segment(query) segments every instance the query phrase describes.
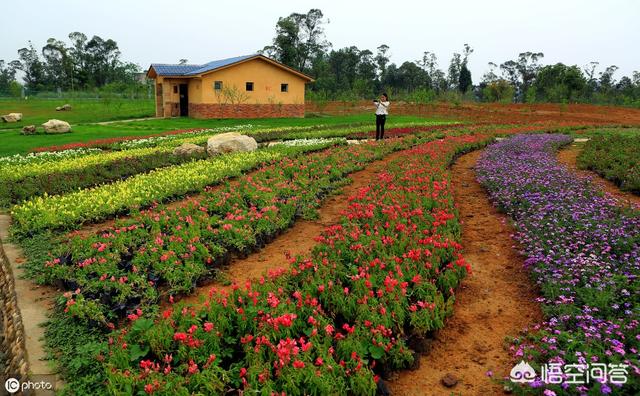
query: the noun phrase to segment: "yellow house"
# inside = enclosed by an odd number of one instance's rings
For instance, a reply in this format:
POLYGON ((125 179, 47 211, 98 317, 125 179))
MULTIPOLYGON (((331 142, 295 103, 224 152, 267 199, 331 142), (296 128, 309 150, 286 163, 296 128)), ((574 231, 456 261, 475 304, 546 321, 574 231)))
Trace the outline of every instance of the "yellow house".
POLYGON ((156 117, 190 116, 196 118, 252 118, 275 117, 304 117, 305 84, 314 80, 310 77, 259 53, 214 61, 202 65, 180 64, 152 64, 147 73, 147 77, 155 80, 156 117))

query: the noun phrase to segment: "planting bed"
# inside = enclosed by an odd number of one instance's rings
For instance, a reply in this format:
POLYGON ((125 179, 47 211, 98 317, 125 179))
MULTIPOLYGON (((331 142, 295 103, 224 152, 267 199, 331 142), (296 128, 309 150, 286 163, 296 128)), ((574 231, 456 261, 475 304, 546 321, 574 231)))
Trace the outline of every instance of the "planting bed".
POLYGON ((630 133, 622 135, 613 132, 604 135, 596 136, 586 142, 584 149, 578 157, 578 164, 580 168, 592 170, 608 180, 613 182, 624 190, 640 196, 640 133, 630 133))
POLYGON ((539 365, 549 362, 563 364, 605 363, 629 373, 627 384, 613 384, 605 380, 584 384, 547 384, 538 378, 529 385, 535 389, 546 388, 550 392, 586 393, 590 390, 598 393, 636 394, 640 392, 638 351, 640 347, 639 329, 640 315, 639 283, 640 269, 640 211, 621 207, 609 196, 604 196, 587 180, 579 178, 556 161, 555 149, 571 142, 571 137, 560 135, 521 135, 489 147, 479 162, 478 179, 487 188, 494 203, 514 219, 517 230, 516 237, 522 244, 527 266, 540 290, 545 320, 525 335, 514 340, 512 350, 515 356, 539 365))
MULTIPOLYGON (((502 124, 494 124, 493 114, 475 123, 394 123, 382 142, 373 142, 369 125, 310 125, 271 127, 244 124, 214 129, 181 130, 158 136, 110 139, 58 147, 28 155, 0 158, 0 204, 10 211, 12 239, 24 252, 2 240, 13 252, 8 264, 29 279, 16 279, 18 309, 51 314, 44 331, 47 353, 66 383, 61 394, 264 394, 268 395, 497 394, 507 387, 515 394, 633 394, 640 391, 638 380, 638 289, 640 222, 637 209, 607 195, 558 162, 555 149, 572 141, 568 136, 542 134, 586 129, 584 121, 548 121, 516 113, 502 124), (541 378, 522 386, 503 380, 516 360, 528 360, 538 372, 545 362, 626 364, 633 376, 624 387, 605 382, 581 386, 542 383, 541 378), (204 145, 210 136, 230 129, 249 134, 261 143, 257 151, 213 157, 175 157, 171 151, 183 142, 204 145), (484 147, 497 135, 508 138, 479 152, 466 153, 484 147)), ((39 356, 38 319, 24 324, 28 357, 39 356)), ((560 153, 561 161, 575 164, 576 150, 560 153)), ((13 342, 19 352, 21 339, 3 331, 5 344, 13 342)), ((607 161, 616 163, 620 149, 611 149, 607 161)), ((0 233, 7 231, 7 214, 1 216, 0 233)), ((45 364, 30 364, 41 373, 45 364)), ((0 327, 9 323, 5 312, 0 327)))

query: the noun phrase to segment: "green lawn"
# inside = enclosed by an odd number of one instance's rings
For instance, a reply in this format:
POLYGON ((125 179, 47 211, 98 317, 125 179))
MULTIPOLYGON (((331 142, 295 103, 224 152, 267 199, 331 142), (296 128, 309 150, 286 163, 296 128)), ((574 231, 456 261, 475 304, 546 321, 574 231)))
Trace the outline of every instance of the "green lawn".
POLYGON ((69 98, 49 99, 34 98, 25 100, 0 98, 0 115, 15 112, 23 114, 23 121, 16 123, 0 123, 0 129, 20 129, 25 125, 34 125, 39 126, 50 119, 60 119, 73 124, 126 119, 149 117, 154 116, 154 104, 153 99, 114 99, 110 98, 96 99, 73 99, 69 98), (58 112, 54 109, 67 103, 72 106, 72 111, 58 112))
MULTIPOLYGON (((205 128, 211 128, 244 124, 251 124, 255 126, 270 127, 304 126, 313 125, 359 125, 371 122, 372 129, 376 128, 373 115, 369 114, 357 114, 359 115, 335 116, 312 116, 304 118, 243 119, 205 120, 186 118, 158 119, 129 122, 119 122, 102 125, 83 123, 72 124, 72 133, 55 135, 46 135, 42 134, 25 136, 20 134, 19 129, 7 130, 0 130, 0 156, 3 156, 27 152, 34 148, 115 137, 150 135, 178 129, 205 128)), ((428 121, 434 119, 415 116, 398 115, 389 117, 388 123, 389 127, 396 123, 428 121)))

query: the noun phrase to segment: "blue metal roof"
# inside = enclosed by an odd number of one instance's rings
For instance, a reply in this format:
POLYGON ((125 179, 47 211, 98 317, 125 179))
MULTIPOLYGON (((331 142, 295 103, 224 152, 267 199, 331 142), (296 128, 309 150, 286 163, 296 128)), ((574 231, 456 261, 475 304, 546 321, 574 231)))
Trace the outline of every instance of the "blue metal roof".
POLYGON ((250 55, 246 55, 214 61, 201 65, 190 65, 186 64, 182 65, 176 64, 152 64, 151 66, 158 75, 169 76, 188 76, 201 74, 245 60, 256 56, 256 54, 252 54, 250 55))

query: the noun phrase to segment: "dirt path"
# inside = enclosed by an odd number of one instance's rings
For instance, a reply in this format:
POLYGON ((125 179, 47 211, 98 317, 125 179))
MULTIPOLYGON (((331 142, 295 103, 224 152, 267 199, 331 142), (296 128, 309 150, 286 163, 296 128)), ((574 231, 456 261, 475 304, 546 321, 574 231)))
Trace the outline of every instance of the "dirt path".
MULTIPOLYGON (((43 338, 45 333, 42 324, 48 320, 47 314, 53 307, 54 299, 58 294, 53 288, 36 285, 30 280, 24 278, 24 269, 19 266, 25 262, 24 254, 19 247, 10 242, 9 234, 10 216, 6 214, 0 214, 0 242, 12 274, 16 301, 15 311, 10 314, 21 318, 24 338, 24 347, 30 375, 30 379, 36 382, 42 380, 54 383, 58 389, 63 385, 56 376, 54 371, 47 361, 43 338)), ((42 391, 35 394, 42 395, 53 395, 51 391, 42 391)), ((7 309, 2 301, 3 309, 7 309)))
POLYGON ((595 172, 587 170, 578 169, 577 164, 577 157, 583 149, 585 143, 581 142, 574 142, 566 148, 558 152, 558 160, 572 171, 583 177, 590 177, 597 187, 619 200, 620 203, 627 206, 634 205, 640 208, 640 196, 627 192, 623 191, 616 185, 612 182, 603 178, 595 172))
MULTIPOLYGON (((359 189, 368 185, 375 178, 377 173, 383 170, 389 162, 401 156, 402 151, 389 155, 381 160, 370 163, 365 169, 351 174, 352 183, 344 187, 340 192, 329 197, 324 201, 319 211, 319 218, 314 221, 299 220, 290 228, 261 250, 250 255, 245 259, 234 259, 228 268, 224 270, 222 279, 227 279, 241 285, 248 279, 259 279, 261 275, 271 270, 287 266, 286 255, 294 256, 307 253, 316 245, 315 238, 328 226, 338 222, 342 213, 349 205, 347 198, 352 195, 359 189)), ((224 289, 229 290, 231 286, 227 283, 216 282, 196 288, 196 292, 182 299, 189 302, 198 302, 201 295, 207 296, 211 288, 224 289)))
POLYGON ((461 156, 452 168, 455 199, 458 205, 462 222, 462 242, 465 257, 471 265, 473 274, 464 281, 458 292, 453 316, 448 320, 444 329, 437 334, 428 355, 422 356, 419 369, 412 371, 403 371, 390 384, 392 394, 405 396, 422 395, 492 395, 503 394, 502 387, 492 383, 486 374, 490 369, 496 378, 507 377, 511 368, 510 355, 505 349, 504 337, 516 335, 524 328, 541 319, 540 307, 532 301, 537 295, 523 267, 523 260, 513 247, 514 243, 510 236, 512 229, 506 221, 506 217, 495 210, 481 186, 476 182, 473 168, 480 154, 480 150, 461 156), (447 388, 440 382, 447 373, 452 375, 459 381, 453 388, 447 388))

